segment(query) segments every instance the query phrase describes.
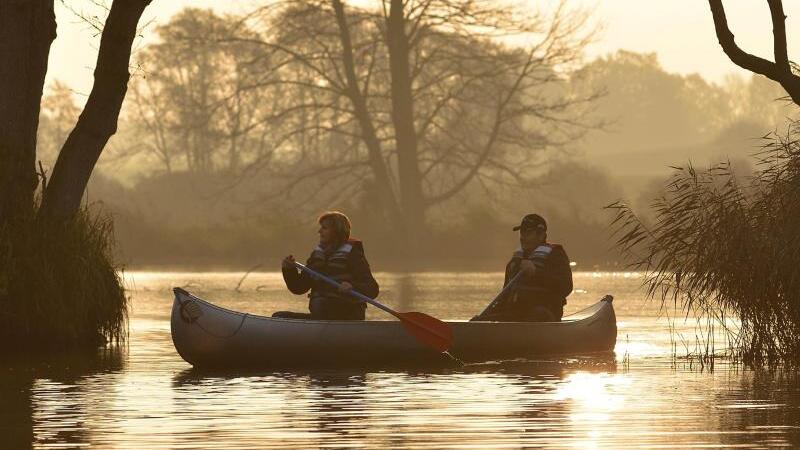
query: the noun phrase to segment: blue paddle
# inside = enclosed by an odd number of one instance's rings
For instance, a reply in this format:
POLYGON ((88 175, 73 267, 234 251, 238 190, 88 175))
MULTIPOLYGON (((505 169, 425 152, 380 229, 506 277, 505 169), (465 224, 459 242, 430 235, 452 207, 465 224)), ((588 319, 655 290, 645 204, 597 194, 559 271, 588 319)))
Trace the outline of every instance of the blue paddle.
MULTIPOLYGON (((348 293, 362 301, 368 303, 398 318, 406 330, 420 342, 440 352, 446 352, 452 344, 454 338, 452 330, 448 324, 428 315, 418 312, 409 312, 403 313, 397 312, 375 300, 351 289, 348 293)), ((294 265, 311 276, 338 289, 341 284, 323 274, 319 273, 300 263, 295 261, 294 265)))

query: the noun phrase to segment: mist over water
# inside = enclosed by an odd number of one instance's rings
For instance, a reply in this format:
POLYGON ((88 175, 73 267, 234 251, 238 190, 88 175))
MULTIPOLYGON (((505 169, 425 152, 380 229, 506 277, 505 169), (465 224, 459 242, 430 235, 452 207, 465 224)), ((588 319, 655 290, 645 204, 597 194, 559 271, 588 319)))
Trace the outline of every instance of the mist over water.
MULTIPOLYGON (((0 447, 15 448, 32 444, 38 448, 59 448, 91 445, 102 448, 306 448, 380 447, 411 448, 475 447, 630 448, 647 446, 670 448, 737 446, 757 448, 800 445, 800 391, 795 374, 755 372, 719 363, 711 373, 693 361, 671 358, 674 341, 692 343, 695 336, 694 320, 668 319, 642 297, 641 276, 630 273, 576 272, 574 290, 565 313, 577 311, 608 293, 614 294, 619 331, 615 356, 476 363, 457 370, 385 370, 367 369, 203 373, 194 370, 178 356, 170 340, 169 321, 173 286, 180 286, 212 302, 236 310, 266 315, 276 310, 305 310, 307 298, 287 293, 279 273, 252 273, 240 283, 243 273, 130 272, 125 275, 133 294, 129 341, 121 350, 89 358, 54 358, 48 365, 15 361, 3 369, 0 447)), ((422 311, 443 319, 465 319, 482 309, 502 284, 501 273, 379 273, 375 275, 382 285, 381 300, 397 309, 422 311)), ((369 307, 368 319, 387 320, 381 312, 369 307)))

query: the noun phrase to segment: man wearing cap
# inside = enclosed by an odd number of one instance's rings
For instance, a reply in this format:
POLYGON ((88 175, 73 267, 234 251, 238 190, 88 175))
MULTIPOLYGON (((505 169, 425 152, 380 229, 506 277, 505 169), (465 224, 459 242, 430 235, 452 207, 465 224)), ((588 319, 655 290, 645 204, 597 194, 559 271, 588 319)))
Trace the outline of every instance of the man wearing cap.
POLYGON ((563 308, 566 303, 566 298, 573 290, 572 275, 569 260, 563 248, 557 244, 547 243, 547 223, 539 214, 529 214, 524 217, 519 225, 514 227, 513 231, 519 231, 520 247, 513 255, 506 267, 504 286, 514 282, 507 293, 480 315, 471 319, 483 321, 560 321, 563 314, 563 308))

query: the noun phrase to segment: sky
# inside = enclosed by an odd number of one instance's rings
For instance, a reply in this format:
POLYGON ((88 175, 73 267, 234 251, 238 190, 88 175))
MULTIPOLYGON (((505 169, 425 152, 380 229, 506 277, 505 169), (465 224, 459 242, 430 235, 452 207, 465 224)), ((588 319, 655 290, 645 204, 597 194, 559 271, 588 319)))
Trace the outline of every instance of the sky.
MULTIPOLYGON (((587 60, 621 49, 643 52, 656 52, 664 68, 669 71, 685 74, 698 73, 711 81, 720 82, 731 73, 749 75, 728 60, 718 45, 708 4, 703 0, 569 0, 568 5, 593 9, 593 19, 602 29, 595 42, 587 50, 587 60)), ((92 76, 99 39, 97 32, 65 7, 61 1, 56 1, 58 36, 51 48, 48 81, 59 80, 67 84, 80 94, 87 94, 91 88, 92 76)), ((729 23, 739 45, 748 52, 771 59, 772 34, 769 12, 765 1, 727 0, 725 4, 729 23)), ((168 21, 173 14, 185 7, 212 8, 220 12, 246 11, 254 5, 254 0, 229 0, 224 2, 209 0, 154 0, 147 10, 141 23, 146 23, 139 44, 153 38, 154 25, 168 21)), ((793 59, 791 30, 800 30, 800 1, 786 1, 784 7, 788 16, 787 23, 790 59, 793 59)), ((86 0, 65 0, 74 9, 89 15, 101 13, 86 0)), ((553 1, 522 0, 534 5, 553 4, 553 1)), ((369 3, 369 0, 360 0, 356 3, 369 3)))

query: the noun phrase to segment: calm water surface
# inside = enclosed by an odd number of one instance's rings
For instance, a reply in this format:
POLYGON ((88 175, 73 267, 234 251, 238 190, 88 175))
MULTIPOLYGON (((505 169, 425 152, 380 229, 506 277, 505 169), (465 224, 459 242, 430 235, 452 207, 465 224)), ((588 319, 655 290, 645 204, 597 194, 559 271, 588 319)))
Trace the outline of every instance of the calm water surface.
MULTIPOLYGON (((657 304, 645 302, 637 274, 577 273, 566 313, 586 307, 608 292, 615 296, 619 333, 616 356, 485 363, 454 370, 267 371, 256 373, 201 373, 192 370, 176 353, 169 338, 170 287, 179 285, 213 302, 237 310, 266 315, 276 310, 305 310, 306 298, 287 295, 279 273, 251 274, 238 286, 243 273, 170 273, 138 272, 125 274, 133 296, 129 341, 124 349, 91 357, 64 356, 45 365, 11 361, 0 365, 0 448, 287 448, 401 447, 426 448, 635 448, 800 447, 800 390, 796 373, 758 373, 718 363, 711 372, 694 361, 673 359, 673 347, 680 353, 696 349, 695 321, 659 316, 657 304)), ((404 275, 379 272, 383 301, 402 311, 419 310, 441 318, 467 318, 479 311, 500 287, 501 273, 431 273, 404 275)), ((382 319, 380 312, 370 308, 367 318, 382 319)))

